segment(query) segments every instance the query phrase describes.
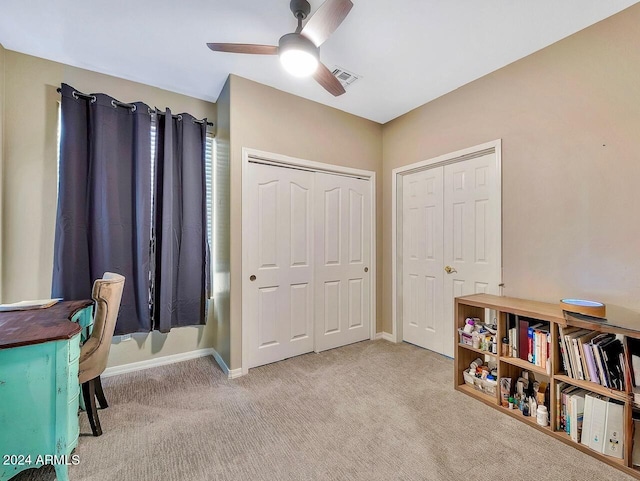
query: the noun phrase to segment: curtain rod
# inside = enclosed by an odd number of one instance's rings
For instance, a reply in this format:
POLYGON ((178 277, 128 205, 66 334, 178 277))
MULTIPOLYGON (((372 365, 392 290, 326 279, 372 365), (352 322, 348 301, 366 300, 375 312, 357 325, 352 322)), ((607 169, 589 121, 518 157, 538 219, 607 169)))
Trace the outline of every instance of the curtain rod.
MULTIPOLYGON (((121 102, 114 99, 110 102, 114 108, 118 106, 131 109, 133 113, 137 109, 136 105, 121 102)), ((81 97, 90 100, 93 104, 98 98, 94 95, 85 94, 74 90, 71 95, 75 98, 81 97)), ((149 108, 148 108, 148 113, 151 115, 153 112, 157 115, 167 115, 163 112, 149 108)), ((206 120, 199 120, 193 119, 192 122, 200 124, 204 124, 206 120)), ((180 120, 182 120, 182 115, 172 115, 173 118, 180 120)), ((210 122, 206 122, 206 126, 214 126, 214 124, 210 122)), ((57 88, 57 92, 61 93, 61 88, 57 88)))

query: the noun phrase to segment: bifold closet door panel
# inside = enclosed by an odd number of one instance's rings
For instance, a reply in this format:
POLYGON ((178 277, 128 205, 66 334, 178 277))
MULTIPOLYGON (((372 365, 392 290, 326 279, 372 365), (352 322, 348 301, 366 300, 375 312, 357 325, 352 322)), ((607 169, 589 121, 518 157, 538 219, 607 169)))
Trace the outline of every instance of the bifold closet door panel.
POLYGON ((245 232, 244 242, 248 242, 248 272, 251 277, 242 281, 249 283, 248 296, 243 307, 246 311, 249 328, 247 335, 249 367, 254 367, 312 351, 314 347, 313 316, 314 287, 313 268, 313 232, 314 220, 313 173, 305 171, 252 163, 248 167, 249 185, 248 199, 251 218, 249 232, 245 232))
POLYGON ((370 273, 371 245, 371 194, 369 181, 350 177, 320 173, 316 173, 314 178, 316 227, 315 232, 315 325, 316 351, 319 352, 370 338, 370 273))
POLYGON ((402 304, 403 340, 437 352, 443 352, 445 346, 452 337, 446 337, 446 325, 451 323, 450 318, 443 317, 443 278, 444 274, 443 217, 443 167, 437 167, 403 176, 402 199, 402 243, 402 284, 403 300, 402 304))

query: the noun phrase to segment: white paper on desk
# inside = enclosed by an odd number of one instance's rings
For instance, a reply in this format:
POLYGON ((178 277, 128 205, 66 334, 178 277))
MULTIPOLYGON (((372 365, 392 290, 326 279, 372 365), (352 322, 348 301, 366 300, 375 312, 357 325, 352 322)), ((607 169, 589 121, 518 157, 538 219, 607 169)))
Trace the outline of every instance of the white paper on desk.
POLYGON ((0 312, 14 311, 47 308, 53 306, 63 298, 56 298, 54 299, 48 299, 30 300, 20 301, 15 303, 5 304, 0 304, 0 312))

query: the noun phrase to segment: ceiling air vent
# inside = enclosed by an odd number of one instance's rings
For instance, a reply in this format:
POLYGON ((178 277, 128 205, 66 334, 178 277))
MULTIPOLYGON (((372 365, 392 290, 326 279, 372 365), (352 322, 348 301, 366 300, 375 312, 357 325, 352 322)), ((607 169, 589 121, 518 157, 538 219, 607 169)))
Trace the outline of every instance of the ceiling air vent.
POLYGON ((338 79, 344 88, 346 89, 356 81, 363 77, 353 73, 346 70, 341 67, 336 66, 332 72, 334 76, 338 79))

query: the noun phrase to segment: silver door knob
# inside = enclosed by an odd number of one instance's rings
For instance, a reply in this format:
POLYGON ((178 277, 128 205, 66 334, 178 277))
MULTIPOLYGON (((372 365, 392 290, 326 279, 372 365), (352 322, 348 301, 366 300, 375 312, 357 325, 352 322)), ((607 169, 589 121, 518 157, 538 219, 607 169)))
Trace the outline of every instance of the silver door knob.
POLYGON ((456 269, 448 265, 444 267, 444 269, 447 274, 456 273, 457 271, 456 269))

